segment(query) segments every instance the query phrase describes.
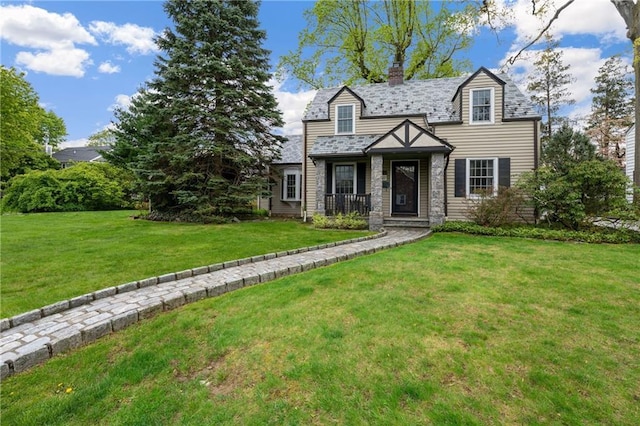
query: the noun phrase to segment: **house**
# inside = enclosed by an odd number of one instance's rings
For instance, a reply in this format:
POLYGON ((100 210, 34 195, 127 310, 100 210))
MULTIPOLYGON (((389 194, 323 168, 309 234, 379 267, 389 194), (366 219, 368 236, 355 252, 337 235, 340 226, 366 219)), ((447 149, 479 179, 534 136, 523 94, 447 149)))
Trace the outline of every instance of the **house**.
MULTIPOLYGON (((625 157, 626 159, 626 174, 630 181, 633 182, 633 177, 635 162, 635 124, 628 129, 625 137, 626 149, 625 157)), ((627 198, 629 202, 633 202, 633 193, 631 189, 627 193, 627 198)))
POLYGON ((368 217, 370 229, 376 230, 386 226, 429 226, 443 223, 446 219, 465 220, 470 201, 480 191, 497 190, 498 186, 511 186, 521 173, 537 168, 540 148, 540 117, 527 99, 506 75, 496 75, 484 67, 469 76, 404 82, 402 66, 395 64, 389 71, 389 82, 350 87, 346 86, 319 90, 307 109, 303 119, 303 183, 302 204, 305 214, 331 215, 356 211, 368 217))
POLYGON ((302 135, 290 135, 285 137, 286 139, 281 148, 281 158, 273 162, 270 169, 272 177, 271 197, 267 198, 259 198, 258 202, 258 206, 269 211, 271 215, 277 216, 294 217, 300 217, 302 213, 301 205, 302 195, 302 135))
POLYGON ((106 161, 102 156, 101 152, 111 150, 110 146, 91 147, 85 146, 87 147, 72 147, 63 149, 52 154, 52 157, 61 163, 61 168, 66 168, 77 162, 104 162, 106 161))

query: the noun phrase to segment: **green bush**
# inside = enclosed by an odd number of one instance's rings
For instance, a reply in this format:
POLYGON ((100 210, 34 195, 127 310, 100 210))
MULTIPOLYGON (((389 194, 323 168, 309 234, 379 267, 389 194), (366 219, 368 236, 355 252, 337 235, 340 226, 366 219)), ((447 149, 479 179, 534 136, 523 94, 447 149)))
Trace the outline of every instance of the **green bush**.
POLYGON ((106 163, 80 163, 69 168, 58 170, 35 171, 22 175, 17 176, 10 180, 3 200, 3 209, 17 211, 25 213, 34 212, 52 212, 119 209, 132 207, 131 197, 132 177, 129 173, 106 163))
POLYGON ((591 160, 571 165, 566 172, 562 174, 548 167, 542 167, 536 171, 523 174, 518 183, 518 187, 522 190, 533 205, 549 223, 559 223, 570 229, 577 230, 590 226, 591 218, 606 216, 612 211, 623 208, 627 204, 626 197, 626 191, 628 179, 621 171, 613 161, 591 160))
POLYGON ((563 241, 569 241, 591 243, 611 243, 615 244, 626 243, 640 243, 640 232, 627 229, 615 229, 596 227, 587 230, 575 231, 563 229, 554 229, 543 227, 528 226, 502 227, 491 227, 481 226, 472 222, 450 221, 430 228, 434 232, 461 232, 474 235, 514 237, 563 241))
POLYGON ((526 222, 523 212, 526 207, 525 199, 521 191, 517 188, 500 187, 495 195, 491 191, 478 194, 478 198, 470 200, 471 204, 466 216, 476 224, 484 226, 500 226, 511 225, 520 222, 526 222))
POLYGON ((314 226, 317 228, 325 229, 329 228, 359 230, 357 229, 367 229, 368 224, 357 212, 353 212, 346 215, 339 214, 332 218, 321 215, 314 215, 313 220, 314 226))

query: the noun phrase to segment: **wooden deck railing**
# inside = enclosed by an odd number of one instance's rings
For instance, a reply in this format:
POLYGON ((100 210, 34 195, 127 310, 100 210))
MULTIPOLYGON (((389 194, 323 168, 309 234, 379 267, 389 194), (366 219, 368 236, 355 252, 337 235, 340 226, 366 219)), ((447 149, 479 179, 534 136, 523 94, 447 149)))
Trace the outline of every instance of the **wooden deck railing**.
POLYGON ((344 215, 355 211, 361 215, 368 215, 371 208, 371 194, 325 194, 325 208, 327 216, 334 216, 340 213, 344 215))

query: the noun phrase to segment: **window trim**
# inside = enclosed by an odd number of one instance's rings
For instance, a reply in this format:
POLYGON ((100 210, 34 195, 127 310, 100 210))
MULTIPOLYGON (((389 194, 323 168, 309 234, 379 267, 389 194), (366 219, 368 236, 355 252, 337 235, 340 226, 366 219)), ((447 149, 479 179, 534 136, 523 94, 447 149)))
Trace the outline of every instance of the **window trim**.
POLYGON ((477 88, 469 89, 469 123, 472 125, 487 125, 495 123, 495 89, 491 87, 486 87, 484 88, 477 88), (486 121, 473 120, 473 114, 474 110, 473 99, 474 92, 485 91, 487 90, 490 91, 490 120, 486 121))
POLYGON ((466 177, 465 175, 466 183, 466 188, 465 190, 467 198, 474 199, 480 198, 481 196, 477 194, 472 194, 470 191, 471 187, 470 182, 470 173, 471 169, 470 165, 471 161, 476 161, 489 160, 493 162, 493 195, 497 194, 499 182, 499 175, 498 171, 499 165, 499 159, 496 157, 484 157, 482 158, 466 158, 466 177))
POLYGON ((357 163, 343 162, 341 163, 335 163, 332 165, 333 171, 332 176, 332 194, 337 194, 336 189, 337 176, 336 169, 337 166, 353 166, 353 190, 352 194, 357 194, 357 163))
POLYGON ((356 111, 355 104, 341 104, 339 105, 335 105, 335 134, 338 135, 351 135, 356 133, 356 118, 355 120, 356 111), (339 116, 338 111, 340 107, 351 107, 352 117, 351 119, 352 123, 352 131, 348 132, 339 132, 338 130, 339 116))
POLYGON ((297 201, 301 201, 301 171, 297 169, 283 169, 283 177, 281 183, 282 187, 281 194, 281 201, 286 201, 290 202, 297 201), (288 198, 288 189, 287 176, 293 175, 296 177, 295 182, 295 198, 288 198))

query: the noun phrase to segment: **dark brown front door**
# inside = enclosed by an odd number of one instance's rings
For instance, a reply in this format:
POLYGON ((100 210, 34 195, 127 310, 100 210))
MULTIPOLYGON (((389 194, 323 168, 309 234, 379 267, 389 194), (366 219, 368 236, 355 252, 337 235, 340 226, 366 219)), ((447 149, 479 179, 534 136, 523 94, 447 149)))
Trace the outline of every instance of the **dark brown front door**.
POLYGON ((398 161, 392 163, 392 214, 397 215, 412 215, 414 216, 418 214, 418 161, 398 161))

